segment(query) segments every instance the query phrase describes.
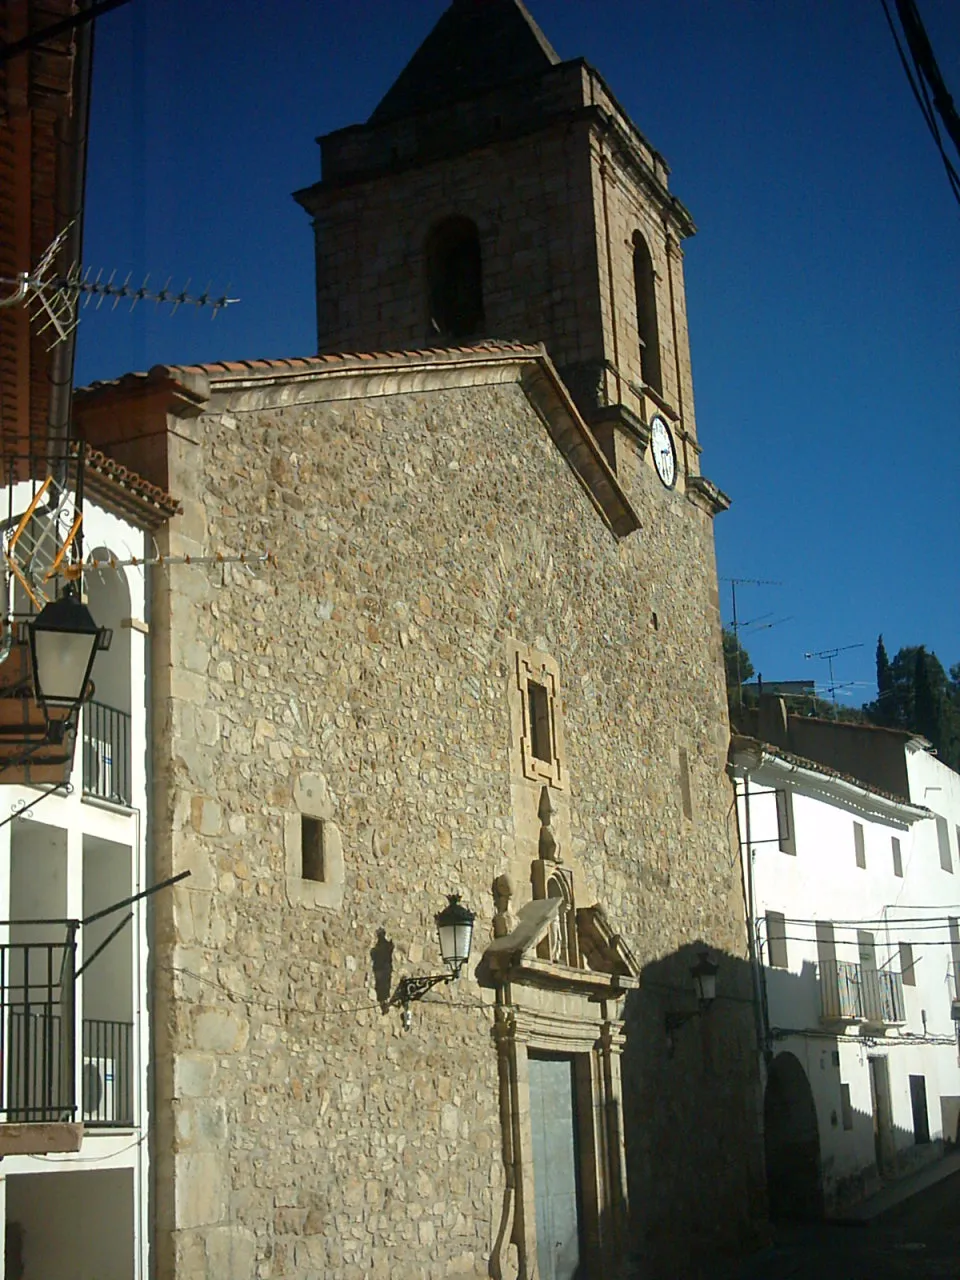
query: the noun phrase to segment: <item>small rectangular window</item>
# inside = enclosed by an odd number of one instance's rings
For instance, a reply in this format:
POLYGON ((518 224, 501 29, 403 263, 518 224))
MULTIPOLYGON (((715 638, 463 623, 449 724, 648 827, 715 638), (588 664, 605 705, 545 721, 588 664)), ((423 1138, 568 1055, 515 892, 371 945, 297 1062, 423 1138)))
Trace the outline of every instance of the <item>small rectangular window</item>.
POLYGON ((853 1129, 853 1111, 851 1102, 850 1087, 848 1083, 841 1083, 841 1106, 842 1126, 844 1130, 849 1131, 853 1129))
POLYGON ((865 844, 864 825, 858 822, 854 822, 854 833, 856 864, 858 868, 865 869, 866 867, 865 844))
POLYGON ((777 789, 775 793, 777 816, 779 849, 782 853, 796 856, 796 845, 794 827, 793 802, 792 793, 785 790, 777 789))
POLYGON ((892 846, 893 872, 896 877, 903 878, 902 853, 900 839, 892 836, 891 840, 892 846))
POLYGON ((682 747, 679 751, 679 769, 681 797, 683 812, 686 818, 692 820, 693 814, 692 793, 688 753, 682 747))
POLYGON ((936 815, 936 823, 939 851, 940 865, 943 870, 952 873, 953 869, 951 854, 948 823, 942 816, 936 815))
POLYGON ((921 1075, 910 1075, 909 1079, 915 1139, 917 1145, 930 1143, 929 1124, 925 1083, 925 1077, 921 1075))
POLYGON ((322 820, 301 814, 301 879, 324 883, 325 878, 324 857, 323 826, 322 820))
POLYGON ((900 964, 903 986, 916 986, 916 980, 912 944, 902 942, 899 944, 900 964))
POLYGON ((781 912, 766 911, 766 920, 769 966, 773 968, 788 968, 788 963, 785 918, 781 912))
POLYGON ((546 763, 551 763, 553 759, 550 726, 550 709, 548 693, 545 686, 532 680, 528 680, 527 685, 531 751, 535 758, 546 763))

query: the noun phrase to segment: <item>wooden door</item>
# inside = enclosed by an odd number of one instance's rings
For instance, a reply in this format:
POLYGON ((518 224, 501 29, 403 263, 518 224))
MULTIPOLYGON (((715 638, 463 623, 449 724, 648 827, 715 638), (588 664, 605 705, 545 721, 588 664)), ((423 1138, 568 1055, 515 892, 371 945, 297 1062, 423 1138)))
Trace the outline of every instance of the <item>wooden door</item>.
POLYGON ((575 1280, 579 1273, 581 1248, 581 1222, 574 1059, 570 1058, 530 1056, 529 1061, 529 1080, 538 1264, 540 1280, 575 1280))
POLYGON ((875 1149, 878 1170, 882 1175, 886 1172, 891 1162, 892 1150, 892 1114, 888 1065, 886 1057, 880 1056, 870 1056, 868 1060, 871 1095, 875 1149))

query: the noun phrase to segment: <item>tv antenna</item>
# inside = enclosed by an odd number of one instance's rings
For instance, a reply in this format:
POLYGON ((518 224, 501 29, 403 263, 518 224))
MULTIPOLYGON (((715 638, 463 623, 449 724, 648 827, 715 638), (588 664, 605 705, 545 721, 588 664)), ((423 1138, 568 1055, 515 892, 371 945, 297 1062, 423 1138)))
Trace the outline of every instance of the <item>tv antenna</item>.
POLYGON ((833 660, 841 653, 864 647, 862 642, 835 647, 822 651, 809 651, 804 653, 804 659, 827 660, 829 672, 829 683, 826 690, 830 695, 835 711, 838 705, 837 700, 837 691, 841 686, 837 685, 834 678, 833 660))
MULTIPOLYGON (((731 627, 736 643, 737 695, 739 707, 742 711, 742 695, 741 650, 739 639, 741 628, 752 624, 741 624, 738 619, 737 602, 737 587, 747 585, 760 585, 781 586, 783 582, 772 580, 749 579, 734 577, 727 577, 720 580, 730 583, 732 604, 732 620, 731 627)), ((774 623, 768 626, 778 625, 774 623)))
POLYGON ((120 283, 114 270, 106 280, 102 269, 95 276, 92 269, 73 264, 64 275, 56 271, 56 260, 71 228, 72 222, 58 234, 45 251, 32 271, 20 272, 13 276, 0 276, 0 285, 12 290, 0 300, 0 308, 25 304, 38 335, 50 334, 49 349, 66 340, 78 325, 80 306, 86 307, 96 298, 96 310, 107 300, 112 300, 113 309, 122 301, 129 301, 131 311, 140 301, 171 305, 174 313, 181 306, 210 307, 214 319, 219 311, 239 301, 226 295, 213 297, 209 286, 201 293, 188 293, 189 283, 181 290, 171 289, 171 276, 162 288, 149 288, 149 274, 140 285, 131 285, 132 272, 120 283))

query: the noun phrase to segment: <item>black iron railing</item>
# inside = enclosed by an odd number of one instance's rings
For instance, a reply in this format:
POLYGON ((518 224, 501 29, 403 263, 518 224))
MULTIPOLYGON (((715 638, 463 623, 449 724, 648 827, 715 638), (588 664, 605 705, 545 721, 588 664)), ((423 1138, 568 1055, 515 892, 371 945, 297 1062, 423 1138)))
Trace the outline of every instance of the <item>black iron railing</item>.
POLYGON ((131 801, 130 770, 130 714, 97 702, 87 702, 83 709, 83 794, 128 806, 131 801))
POLYGON ((86 1127, 128 1127, 134 1123, 133 1058, 133 1023, 94 1019, 84 1019, 82 1024, 81 1117, 86 1127))
POLYGON ((0 1115, 5 1121, 23 1123, 73 1121, 76 1115, 76 1050, 74 998, 76 949, 75 932, 69 928, 65 943, 0 944, 0 1115))

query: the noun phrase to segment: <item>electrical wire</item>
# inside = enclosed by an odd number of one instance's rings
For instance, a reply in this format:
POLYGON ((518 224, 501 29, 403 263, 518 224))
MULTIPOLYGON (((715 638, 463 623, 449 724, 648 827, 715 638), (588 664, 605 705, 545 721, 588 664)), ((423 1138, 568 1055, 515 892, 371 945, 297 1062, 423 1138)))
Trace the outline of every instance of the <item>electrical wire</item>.
MULTIPOLYGON (((88 1157, 78 1156, 69 1157, 37 1153, 29 1158, 52 1164, 70 1165, 92 1163, 99 1163, 112 1160, 142 1145, 147 1140, 148 1135, 144 1133, 128 1145, 116 1151, 88 1157)), ((90 1137, 89 1132, 85 1137, 90 1137)))
POLYGON ((861 925, 872 925, 876 928, 909 927, 921 932, 931 932, 942 931, 950 927, 950 918, 943 918, 938 920, 889 918, 873 921, 814 920, 784 916, 784 922, 789 925, 804 926, 830 925, 850 928, 861 925))
MULTIPOLYGON (((216 979, 206 978, 182 966, 170 965, 158 965, 157 967, 192 979, 202 984, 221 991, 230 997, 235 1002, 261 1008, 272 1013, 291 1013, 306 1017, 327 1018, 347 1013, 374 1011, 386 1012, 385 1006, 388 1002, 374 1001, 351 1006, 342 1004, 331 1010, 305 1009, 296 1005, 283 1002, 280 997, 270 1000, 239 993, 216 979)), ((479 1010, 490 1010, 494 1006, 478 1002, 469 1002, 443 999, 437 996, 420 998, 416 1003, 479 1010)))
MULTIPOLYGON (((880 0, 902 66, 912 92, 943 163, 951 189, 956 200, 960 205, 960 176, 947 154, 942 141, 932 106, 928 97, 923 69, 918 63, 912 51, 913 72, 910 67, 886 0, 880 0)), ((916 23, 919 24, 919 15, 916 15, 916 23)))

